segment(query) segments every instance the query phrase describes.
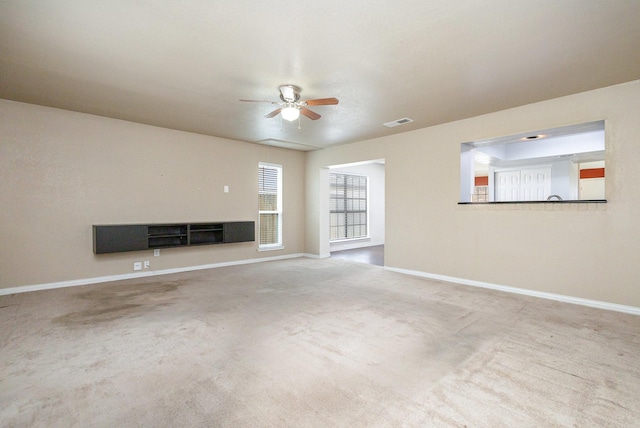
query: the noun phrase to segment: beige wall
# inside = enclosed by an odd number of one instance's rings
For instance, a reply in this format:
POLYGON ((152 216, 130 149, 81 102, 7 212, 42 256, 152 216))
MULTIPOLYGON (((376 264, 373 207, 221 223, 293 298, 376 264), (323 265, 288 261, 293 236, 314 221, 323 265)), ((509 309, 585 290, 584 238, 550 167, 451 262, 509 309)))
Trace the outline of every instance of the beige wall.
POLYGON ((307 212, 306 253, 322 255, 326 252, 323 219, 324 192, 322 180, 323 166, 381 158, 386 158, 386 231, 385 264, 390 267, 526 289, 640 307, 640 167, 640 80, 629 83, 391 136, 310 153, 307 157, 307 212), (606 120, 607 204, 570 204, 458 205, 460 143, 470 141, 593 121, 606 120))
POLYGON ((150 259, 153 271, 306 252, 323 256, 329 254, 327 166, 386 158, 386 266, 640 307, 640 219, 640 168, 640 81, 598 90, 387 137, 305 153, 250 144, 26 104, 0 100, 0 288, 4 288, 133 273, 132 262, 150 259), (462 142, 592 121, 606 120, 607 205, 565 204, 459 206, 459 149, 462 142), (162 250, 160 257, 153 257, 151 251, 96 256, 92 252, 91 225, 115 223, 257 220, 256 169, 259 160, 284 165, 285 251, 257 253, 255 243, 162 250), (223 193, 223 185, 230 186, 231 193, 223 193))
POLYGON ((0 100, 0 288, 13 287, 133 273, 133 261, 150 260, 153 271, 299 253, 304 251, 304 153, 189 133, 33 105, 0 100), (257 252, 255 243, 247 243, 162 250, 160 257, 153 257, 152 251, 135 252, 95 256, 92 251, 92 224, 257 220, 257 168, 260 161, 283 164, 285 225, 283 236, 285 251, 257 252), (230 193, 223 193, 224 184, 230 187, 230 193))

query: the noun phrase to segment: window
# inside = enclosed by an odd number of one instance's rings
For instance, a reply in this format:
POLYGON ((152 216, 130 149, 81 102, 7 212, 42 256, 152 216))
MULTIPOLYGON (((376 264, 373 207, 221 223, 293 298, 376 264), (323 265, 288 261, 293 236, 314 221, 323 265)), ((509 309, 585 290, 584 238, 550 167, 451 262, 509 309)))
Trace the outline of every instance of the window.
POLYGON ((259 249, 282 249, 282 167, 278 165, 259 163, 259 249))
POLYGON ((330 240, 334 241, 338 240, 368 237, 368 177, 364 176, 353 175, 334 173, 330 173, 330 240))
POLYGON ((460 161, 461 171, 460 203, 486 202, 492 203, 509 202, 564 201, 578 201, 605 202, 605 133, 604 120, 575 125, 477 141, 462 143, 460 161))

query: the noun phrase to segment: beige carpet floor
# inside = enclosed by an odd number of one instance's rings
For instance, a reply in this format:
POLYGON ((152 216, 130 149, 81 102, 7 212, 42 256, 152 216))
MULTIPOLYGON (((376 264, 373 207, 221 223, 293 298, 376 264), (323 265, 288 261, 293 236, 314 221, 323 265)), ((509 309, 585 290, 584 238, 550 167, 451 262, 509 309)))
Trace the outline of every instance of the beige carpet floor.
POLYGON ((303 258, 0 297, 0 425, 4 427, 140 426, 277 427, 566 427, 640 427, 640 317, 407 276, 373 266, 335 259, 316 260, 303 258))

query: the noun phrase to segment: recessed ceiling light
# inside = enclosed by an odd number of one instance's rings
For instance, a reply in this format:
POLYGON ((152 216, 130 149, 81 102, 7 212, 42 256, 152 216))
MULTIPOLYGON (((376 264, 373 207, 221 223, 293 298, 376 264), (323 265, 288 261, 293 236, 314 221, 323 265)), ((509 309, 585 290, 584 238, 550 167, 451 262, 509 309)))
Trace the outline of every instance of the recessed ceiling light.
POLYGON ((543 138, 547 135, 541 134, 537 135, 533 135, 521 138, 522 142, 523 141, 538 139, 543 138))

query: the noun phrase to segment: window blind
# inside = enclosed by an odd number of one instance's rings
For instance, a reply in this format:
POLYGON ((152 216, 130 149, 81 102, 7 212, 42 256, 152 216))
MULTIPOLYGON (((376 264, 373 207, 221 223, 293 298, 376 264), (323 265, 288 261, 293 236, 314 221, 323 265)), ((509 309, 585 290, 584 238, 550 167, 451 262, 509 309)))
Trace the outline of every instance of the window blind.
POLYGON ((281 200, 280 193, 280 181, 281 167, 264 165, 260 165, 259 168, 259 232, 259 245, 281 245, 281 209, 279 201, 281 200))
POLYGON ((368 236, 368 226, 367 221, 368 217, 367 182, 368 180, 366 176, 351 175, 347 174, 330 173, 330 239, 333 240, 357 238, 368 236))

